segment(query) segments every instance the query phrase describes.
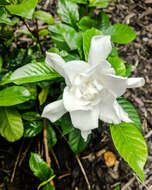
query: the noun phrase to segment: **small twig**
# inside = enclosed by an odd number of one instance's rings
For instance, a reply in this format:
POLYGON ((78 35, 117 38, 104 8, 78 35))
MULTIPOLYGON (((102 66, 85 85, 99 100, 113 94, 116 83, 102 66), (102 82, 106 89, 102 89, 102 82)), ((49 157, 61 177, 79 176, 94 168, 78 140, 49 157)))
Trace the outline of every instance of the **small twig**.
POLYGON ((75 157, 78 163, 83 174, 85 179, 88 186, 88 190, 91 190, 91 185, 90 184, 87 176, 83 166, 78 155, 75 156, 75 157))
MULTIPOLYGON (((43 131, 43 139, 44 143, 45 155, 47 164, 50 169, 51 167, 51 160, 49 154, 48 148, 47 135, 47 123, 45 117, 43 120, 43 128, 44 126, 43 131)), ((54 183, 52 179, 50 182, 50 183, 53 187, 54 185, 54 183)))
POLYGON ((38 43, 42 54, 44 54, 44 52, 40 41, 39 34, 39 30, 38 23, 37 18, 35 24, 36 22, 36 35, 35 35, 37 39, 37 41, 38 43))
POLYGON ((34 31, 32 31, 24 19, 21 18, 21 19, 28 30, 30 32, 34 35, 34 31))
POLYGON ((44 125, 43 132, 43 137, 45 152, 46 161, 47 163, 49 168, 51 168, 51 160, 49 156, 48 148, 47 139, 47 126, 46 119, 43 119, 43 127, 44 125))
POLYGON ((131 178, 122 188, 122 190, 126 190, 134 181, 136 178, 135 176, 131 178))
POLYGON ((59 162, 55 153, 53 149, 53 148, 49 151, 51 151, 51 153, 53 156, 57 166, 58 166, 59 170, 60 168, 59 162))
POLYGON ((44 54, 44 53, 41 43, 40 44, 39 32, 38 23, 36 18, 35 26, 36 24, 36 29, 35 30, 31 30, 29 26, 24 19, 21 19, 26 27, 30 33, 32 33, 35 38, 37 39, 37 43, 39 46, 42 54, 44 54))
POLYGON ((25 158, 27 153, 29 150, 31 146, 31 144, 33 140, 31 140, 28 145, 26 149, 22 155, 22 156, 18 165, 20 167, 22 163, 25 158))
POLYGON ((71 175, 71 173, 68 173, 64 174, 58 177, 59 181, 60 180, 63 178, 71 175))
POLYGON ((21 152, 23 148, 24 142, 23 140, 19 150, 16 161, 15 160, 14 168, 12 173, 10 182, 13 183, 13 182, 15 175, 16 170, 19 160, 21 153, 21 152))
POLYGON ((150 190, 149 189, 140 179, 138 176, 136 176, 138 175, 133 173, 137 180, 141 185, 145 187, 146 190, 150 190))

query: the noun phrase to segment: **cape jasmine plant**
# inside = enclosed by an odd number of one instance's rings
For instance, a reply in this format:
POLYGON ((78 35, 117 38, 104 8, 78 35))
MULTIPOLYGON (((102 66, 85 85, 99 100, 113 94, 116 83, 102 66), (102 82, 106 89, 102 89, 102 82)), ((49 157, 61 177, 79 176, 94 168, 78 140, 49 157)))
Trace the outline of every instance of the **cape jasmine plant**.
POLYGON ((43 112, 42 117, 48 118, 52 122, 56 121, 67 112, 69 112, 73 126, 81 130, 81 134, 86 142, 88 136, 91 132, 91 130, 97 128, 99 119, 107 123, 120 124, 122 121, 131 123, 132 121, 117 101, 117 98, 123 95, 127 88, 133 88, 143 86, 145 82, 143 78, 130 78, 117 76, 115 72, 110 63, 106 60, 112 49, 111 41, 110 40, 110 36, 106 35, 100 35, 92 37, 90 50, 88 58, 88 63, 82 61, 74 60, 76 61, 65 62, 58 54, 54 53, 47 53, 46 59, 46 63, 54 69, 60 74, 64 77, 66 84, 63 94, 63 99, 54 102, 49 104, 45 107, 43 112))

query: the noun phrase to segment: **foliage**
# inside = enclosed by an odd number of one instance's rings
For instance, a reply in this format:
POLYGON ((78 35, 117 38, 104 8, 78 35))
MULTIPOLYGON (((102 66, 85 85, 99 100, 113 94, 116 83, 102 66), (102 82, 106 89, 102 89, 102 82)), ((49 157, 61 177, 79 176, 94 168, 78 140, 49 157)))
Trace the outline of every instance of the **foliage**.
MULTIPOLYGON (((135 39, 136 34, 130 26, 123 24, 118 24, 111 25, 109 17, 101 8, 107 6, 111 0, 59 0, 58 5, 57 12, 60 19, 61 23, 54 22, 54 18, 50 13, 43 10, 37 10, 38 0, 24 0, 20 1, 0 0, 0 80, 0 134, 11 143, 22 138, 31 138, 41 133, 43 129, 43 124, 41 116, 44 105, 53 100, 58 98, 60 99, 65 85, 62 77, 45 63, 45 51, 55 52, 64 58, 65 61, 78 60, 88 60, 88 55, 90 47, 91 38, 96 35, 110 35, 113 42, 113 48, 108 60, 118 76, 128 77, 130 74, 131 66, 121 59, 115 47, 115 43, 122 44, 128 43, 135 39), (15 32, 16 26, 19 26, 20 21, 27 29, 20 29, 15 32), (44 27, 40 29, 37 21, 42 21, 44 27), (28 18, 33 23, 35 23, 34 28, 31 29, 28 18), (19 40, 24 36, 29 43, 19 40), (95 13, 94 10, 96 7, 100 8, 99 13, 95 13), (53 41, 53 48, 49 47, 53 41)), ((143 181, 143 168, 147 158, 147 150, 145 142, 142 136, 142 131, 140 119, 133 105, 128 101, 123 98, 119 98, 119 103, 128 114, 133 123, 122 123, 119 125, 110 125, 110 129, 113 141, 119 153, 123 157, 139 176, 143 181)), ((47 121, 47 133, 48 149, 50 150, 57 142, 58 133, 55 127, 57 126, 63 136, 68 139, 69 146, 74 153, 78 154, 83 151, 90 141, 91 137, 90 135, 86 143, 82 138, 79 130, 73 127, 69 115, 65 114, 58 122, 51 124, 47 121)), ((55 189, 48 182, 54 177, 54 173, 37 153, 32 153, 30 158, 29 165, 34 175, 40 179, 44 190, 48 190, 55 189)))

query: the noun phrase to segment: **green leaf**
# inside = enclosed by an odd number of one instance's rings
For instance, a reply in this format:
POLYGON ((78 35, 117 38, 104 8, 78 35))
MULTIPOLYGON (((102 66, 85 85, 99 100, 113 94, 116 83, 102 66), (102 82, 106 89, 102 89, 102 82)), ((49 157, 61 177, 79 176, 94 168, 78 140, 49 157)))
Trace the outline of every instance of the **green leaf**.
POLYGON ((129 77, 131 74, 132 65, 126 65, 126 77, 129 77))
POLYGON ((63 50, 68 50, 66 51, 72 50, 76 50, 77 48, 77 43, 75 39, 76 39, 78 35, 76 31, 71 27, 67 25, 63 24, 54 24, 56 25, 52 25, 48 27, 52 41, 56 44, 57 47, 63 50))
POLYGON ((98 30, 94 28, 90 29, 86 30, 86 31, 83 36, 83 48, 85 56, 85 60, 87 61, 88 60, 88 56, 90 48, 91 42, 92 37, 98 35, 102 35, 103 34, 102 31, 98 30))
POLYGON ((148 156, 146 143, 142 135, 135 125, 131 123, 122 123, 118 125, 111 125, 110 128, 111 133, 114 144, 116 148, 125 161, 127 161, 130 166, 139 176, 142 181, 144 181, 144 178, 143 169, 148 156))
POLYGON ((48 184, 51 180, 52 182, 52 180, 55 176, 55 175, 51 177, 47 180, 45 181, 44 181, 39 185, 37 189, 39 190, 40 188, 44 186, 45 187, 47 187, 42 189, 48 189, 55 190, 55 187, 49 184, 48 184))
POLYGON ((101 11, 98 17, 98 28, 102 30, 104 30, 108 28, 110 24, 110 21, 108 15, 103 11, 101 11))
POLYGON ((19 21, 19 19, 14 17, 15 18, 10 19, 6 13, 4 13, 4 14, 0 16, 0 23, 5 23, 5 24, 13 26, 14 25, 19 21))
POLYGON ((126 68, 125 64, 126 62, 122 60, 118 57, 109 57, 108 60, 114 69, 115 69, 116 75, 125 77, 126 75, 126 68))
POLYGON ((11 142, 13 142, 20 139, 23 135, 23 125, 21 117, 17 110, 13 108, 0 108, 0 134, 6 139, 11 142))
POLYGON ((38 0, 24 0, 19 4, 11 5, 7 5, 5 6, 6 8, 11 14, 20 16, 24 18, 31 19, 32 19, 33 14, 38 2, 38 0))
POLYGON ((36 112, 30 111, 26 112, 24 112, 22 116, 23 119, 27 121, 34 121, 42 119, 41 118, 40 114, 36 112))
POLYGON ((42 131, 43 127, 43 125, 41 121, 31 121, 29 122, 24 122, 24 137, 33 137, 37 135, 42 131))
POLYGON ((41 30, 40 30, 38 34, 39 34, 39 37, 40 39, 47 35, 48 35, 48 29, 43 29, 41 30))
POLYGON ((87 4, 87 0, 69 0, 72 2, 80 4, 87 4))
POLYGON ((48 66, 44 63, 34 62, 36 63, 31 63, 21 67, 14 71, 9 78, 2 82, 2 84, 12 83, 12 82, 19 85, 20 84, 35 82, 41 81, 43 80, 47 80, 56 78, 61 77, 59 74, 54 71, 48 66))
POLYGON ((121 186, 117 186, 113 189, 116 190, 121 190, 120 187, 121 186))
POLYGON ((45 185, 42 189, 43 190, 55 190, 55 187, 50 185, 51 184, 49 184, 45 185))
POLYGON ((32 97, 31 98, 32 100, 36 100, 37 98, 37 87, 35 83, 26 83, 28 84, 24 84, 24 88, 25 86, 27 90, 28 89, 31 94, 32 97))
POLYGON ((122 98, 118 98, 118 101, 121 106, 128 114, 130 119, 132 120, 139 131, 142 132, 142 127, 141 123, 140 118, 136 110, 132 104, 127 100, 125 98, 121 97, 122 98))
POLYGON ((39 103, 40 105, 44 104, 47 98, 48 94, 49 87, 44 87, 46 88, 43 88, 39 94, 38 99, 39 99, 39 103))
POLYGON ((63 136, 68 134, 74 130, 74 128, 71 121, 69 114, 65 114, 60 120, 59 123, 60 121, 60 125, 62 129, 62 134, 63 136))
POLYGON ((54 19, 50 13, 43 11, 39 10, 41 11, 35 11, 34 14, 34 18, 41 20, 43 22, 52 25, 50 24, 54 24, 54 19))
POLYGON ((94 7, 107 7, 108 5, 112 0, 89 0, 89 4, 90 2, 89 6, 94 7))
POLYGON ((79 130, 75 128, 69 133, 69 142, 68 140, 70 147, 75 154, 77 154, 81 152, 85 149, 88 144, 90 140, 90 135, 85 143, 85 141, 84 141, 81 135, 81 134, 80 130, 79 130))
POLYGON ((105 31, 105 34, 110 35, 111 35, 111 40, 114 42, 121 44, 126 44, 130 42, 136 38, 136 34, 134 30, 132 28, 125 24, 115 24, 111 26, 105 31))
POLYGON ((47 128, 47 138, 48 146, 48 150, 52 150, 50 149, 57 143, 57 139, 56 134, 54 130, 51 126, 52 125, 48 125, 47 128))
POLYGON ((58 3, 58 7, 57 11, 60 18, 62 22, 66 23, 70 25, 75 26, 77 22, 79 19, 78 5, 74 3, 69 0, 59 0, 58 3))
POLYGON ((31 153, 31 156, 29 162, 30 169, 32 170, 33 174, 41 180, 44 181, 44 180, 48 180, 54 173, 52 169, 48 168, 48 166, 46 162, 44 162, 44 160, 40 157, 41 156, 35 153, 31 153))
POLYGON ((11 86, 13 87, 8 87, 3 89, 3 90, 0 91, 0 106, 10 106, 20 104, 25 102, 31 99, 32 97, 31 93, 27 90, 28 89, 22 86, 11 86))
POLYGON ((93 19, 89 16, 86 16, 82 17, 78 24, 79 29, 83 31, 85 31, 90 28, 95 27, 97 23, 96 20, 93 19))

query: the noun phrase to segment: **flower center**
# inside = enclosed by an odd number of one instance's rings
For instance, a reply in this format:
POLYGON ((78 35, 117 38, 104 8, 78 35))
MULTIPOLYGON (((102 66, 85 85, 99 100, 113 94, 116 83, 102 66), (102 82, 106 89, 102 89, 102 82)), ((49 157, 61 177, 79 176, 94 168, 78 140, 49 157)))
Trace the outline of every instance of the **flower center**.
POLYGON ((74 94, 76 97, 85 101, 95 101, 99 96, 103 88, 103 87, 100 82, 95 79, 94 79, 91 77, 85 76, 81 74, 75 77, 73 85, 71 89, 72 93, 74 93, 74 94))

